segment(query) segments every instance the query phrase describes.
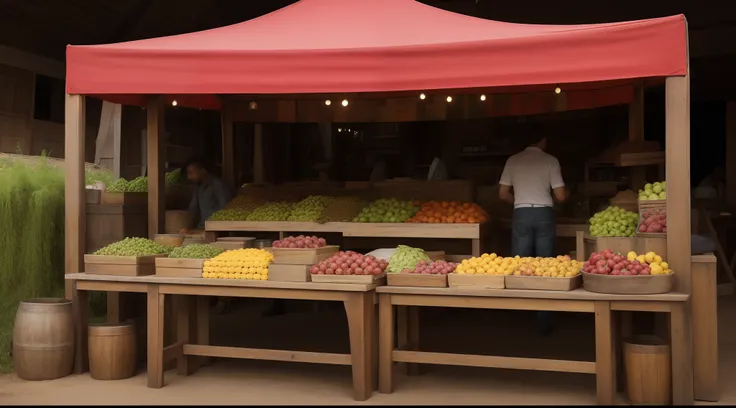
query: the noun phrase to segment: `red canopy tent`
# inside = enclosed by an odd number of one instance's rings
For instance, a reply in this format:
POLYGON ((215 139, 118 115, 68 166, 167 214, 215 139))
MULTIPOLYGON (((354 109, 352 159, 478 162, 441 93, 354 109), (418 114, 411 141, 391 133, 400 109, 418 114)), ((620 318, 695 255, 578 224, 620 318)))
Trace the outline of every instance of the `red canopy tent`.
POLYGON ((179 104, 202 108, 217 107, 216 94, 261 94, 338 93, 445 89, 591 82, 618 79, 660 77, 683 75, 687 72, 687 48, 686 21, 683 15, 640 21, 584 25, 533 25, 498 22, 452 13, 410 0, 304 0, 256 19, 225 27, 181 35, 106 45, 70 46, 67 51, 67 93, 93 95, 119 102, 144 105, 144 94, 191 95, 179 98, 179 104))

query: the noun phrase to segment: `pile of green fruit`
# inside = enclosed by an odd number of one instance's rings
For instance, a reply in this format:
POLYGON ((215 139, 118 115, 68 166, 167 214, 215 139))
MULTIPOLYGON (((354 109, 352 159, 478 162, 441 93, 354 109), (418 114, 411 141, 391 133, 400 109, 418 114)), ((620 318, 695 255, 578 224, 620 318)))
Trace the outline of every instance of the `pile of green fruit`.
POLYGON ((422 261, 429 261, 430 259, 424 250, 403 245, 399 245, 389 259, 388 266, 386 270, 389 273, 399 273, 406 269, 412 270, 422 261))
POLYGON ((643 201, 652 200, 666 200, 666 181, 662 181, 664 182, 647 183, 644 188, 639 190, 639 200, 643 201))
POLYGON ((252 209, 234 208, 225 208, 214 213, 207 219, 210 221, 247 221, 248 217, 252 212, 252 209))
POLYGON ((171 252, 168 257, 171 258, 204 259, 210 259, 225 251, 223 249, 217 248, 207 244, 193 244, 174 248, 171 252))
POLYGON ((293 206, 293 204, 286 202, 272 202, 261 206, 252 211, 247 217, 247 221, 287 221, 291 213, 293 206))
POLYGON ((163 254, 167 254, 173 251, 171 247, 165 246, 151 240, 144 238, 131 238, 129 237, 119 241, 108 245, 94 252, 93 255, 124 256, 146 256, 163 254))
POLYGON ((364 201, 356 197, 336 197, 326 205, 318 221, 319 223, 334 222, 346 222, 351 221, 357 217, 366 204, 364 201))
POLYGON ((147 192, 148 188, 148 178, 144 176, 140 176, 130 181, 127 181, 123 178, 118 179, 110 185, 105 187, 107 192, 115 193, 138 192, 147 192))
POLYGON ((354 222, 389 223, 401 223, 414 216, 419 208, 411 201, 403 201, 391 198, 392 199, 379 199, 362 209, 358 216, 353 219, 354 222))
POLYGON ((186 175, 181 172, 181 169, 178 168, 169 172, 165 173, 165 185, 176 185, 185 184, 187 180, 186 179, 186 175))
POLYGON ((296 204, 293 208, 288 218, 288 221, 314 222, 319 219, 324 209, 333 199, 333 198, 325 196, 309 196, 296 204))
POLYGON ((599 237, 626 237, 633 236, 637 230, 638 220, 638 213, 631 212, 615 206, 611 206, 602 211, 595 214, 590 220, 590 232, 592 236, 599 237))

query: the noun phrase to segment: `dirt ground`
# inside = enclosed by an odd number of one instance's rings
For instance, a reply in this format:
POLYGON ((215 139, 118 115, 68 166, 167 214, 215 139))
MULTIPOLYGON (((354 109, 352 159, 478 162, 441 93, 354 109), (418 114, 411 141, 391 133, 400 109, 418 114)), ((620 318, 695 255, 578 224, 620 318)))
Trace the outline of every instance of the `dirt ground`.
MULTIPOLYGON (((355 404, 378 405, 469 405, 473 404, 546 405, 578 405, 595 404, 595 378, 590 375, 453 367, 429 367, 426 374, 411 377, 396 375, 395 392, 389 395, 374 393, 371 399, 363 403, 353 402, 349 367, 257 361, 218 360, 187 378, 170 371, 166 374, 165 387, 159 390, 146 388, 145 372, 127 380, 106 382, 93 380, 86 374, 45 382, 27 382, 10 375, 0 376, 0 405, 118 405, 239 405, 264 404, 334 405, 355 404)), ((518 312, 494 312, 471 310, 452 311, 428 309, 422 315, 422 348, 435 351, 487 352, 499 355, 591 359, 594 354, 592 321, 590 316, 570 313, 558 315, 558 330, 549 337, 541 337, 536 333, 533 314, 518 312)), ((213 319, 213 342, 217 344, 275 348, 343 352, 347 350, 347 330, 342 313, 338 308, 317 313, 301 311, 262 319, 260 312, 266 305, 251 303, 240 305, 235 311, 213 319)), ((719 307, 720 380, 722 395, 719 405, 736 405, 736 390, 728 386, 736 379, 736 331, 729 322, 736 313, 736 299, 721 299, 719 307)))

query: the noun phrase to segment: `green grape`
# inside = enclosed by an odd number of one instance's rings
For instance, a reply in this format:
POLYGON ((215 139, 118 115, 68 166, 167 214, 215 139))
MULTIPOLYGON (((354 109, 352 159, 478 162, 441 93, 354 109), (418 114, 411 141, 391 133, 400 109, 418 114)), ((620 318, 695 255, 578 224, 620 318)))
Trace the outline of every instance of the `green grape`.
POLYGON ((413 270, 420 261, 429 261, 430 259, 424 250, 403 245, 399 245, 390 258, 387 269, 386 269, 388 273, 397 273, 401 272, 405 269, 409 269, 413 270))
POLYGON ((171 252, 173 248, 159 244, 154 241, 144 238, 133 237, 135 238, 128 237, 120 241, 108 245, 94 252, 93 255, 131 256, 146 256, 162 254, 167 254, 171 252))
POLYGON ((223 252, 225 250, 205 244, 193 244, 174 248, 171 252, 168 257, 171 258, 206 259, 212 258, 223 252))
POLYGON ((392 199, 379 199, 373 202, 362 210, 352 221, 356 222, 389 223, 401 223, 414 216, 419 208, 414 205, 412 201, 404 201, 391 198, 392 199))
POLYGON ((599 237, 625 237, 634 236, 638 225, 638 214, 628 211, 616 206, 611 206, 597 213, 590 218, 590 232, 592 236, 599 237))
POLYGON ((314 222, 318 220, 325 208, 334 198, 323 196, 310 196, 295 205, 292 210, 288 218, 288 221, 314 222))
POLYGON ((287 202, 271 202, 257 208, 247 216, 247 221, 287 221, 291 213, 293 205, 287 202))
POLYGON ((111 184, 105 187, 107 192, 116 193, 121 193, 126 191, 128 182, 123 178, 120 178, 111 184))

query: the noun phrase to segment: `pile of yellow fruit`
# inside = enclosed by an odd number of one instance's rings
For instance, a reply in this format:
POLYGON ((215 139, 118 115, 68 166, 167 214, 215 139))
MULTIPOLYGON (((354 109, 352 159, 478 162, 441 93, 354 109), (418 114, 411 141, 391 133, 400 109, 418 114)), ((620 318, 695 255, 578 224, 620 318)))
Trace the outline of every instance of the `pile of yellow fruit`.
POLYGON ((512 274, 516 276, 533 276, 559 278, 572 278, 579 274, 584 263, 576 260, 572 260, 569 256, 565 255, 554 258, 543 258, 539 257, 533 258, 521 258, 521 263, 519 268, 512 274))
POLYGON ((228 279, 263 280, 268 280, 268 265, 274 258, 270 252, 260 249, 247 248, 226 251, 219 255, 204 262, 202 278, 228 279))
POLYGON ((645 265, 649 265, 651 275, 664 275, 673 273, 673 271, 669 268, 669 264, 662 259, 662 257, 651 251, 645 254, 638 254, 632 251, 627 254, 627 260, 632 261, 637 260, 640 264, 645 265))
POLYGON ((476 275, 511 275, 516 271, 520 264, 521 257, 506 258, 498 256, 494 253, 490 254, 487 253, 480 256, 464 260, 455 268, 455 273, 459 274, 476 275))

